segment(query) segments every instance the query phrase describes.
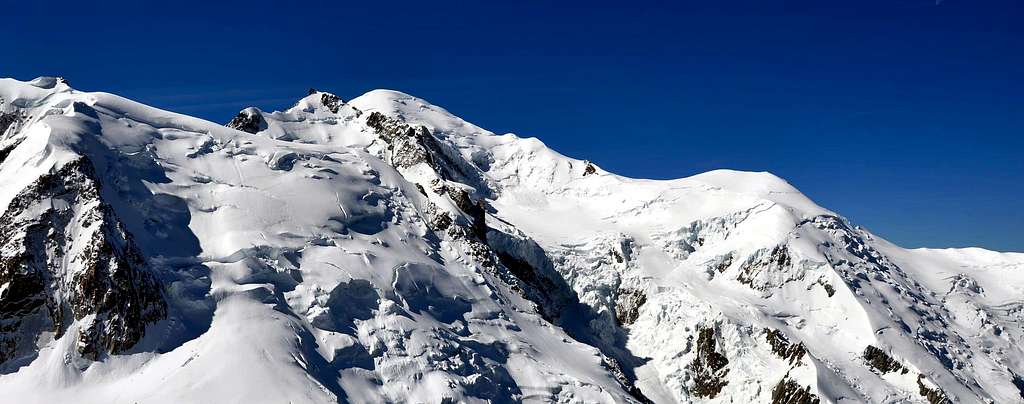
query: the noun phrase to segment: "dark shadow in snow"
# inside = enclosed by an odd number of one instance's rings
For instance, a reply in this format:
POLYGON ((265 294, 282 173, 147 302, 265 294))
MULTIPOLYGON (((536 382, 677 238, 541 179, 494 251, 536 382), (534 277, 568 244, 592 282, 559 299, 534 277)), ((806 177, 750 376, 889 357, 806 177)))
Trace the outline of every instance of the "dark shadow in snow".
POLYGON ((417 314, 425 312, 441 322, 448 323, 464 320, 463 316, 472 309, 468 293, 458 281, 445 271, 435 266, 415 263, 409 263, 397 268, 393 285, 397 300, 404 303, 405 307, 410 311, 417 314))
MULTIPOLYGON (((312 335, 306 327, 297 327, 297 333, 300 339, 300 344, 302 355, 305 362, 303 365, 308 375, 319 384, 337 397, 339 403, 349 403, 347 395, 342 387, 339 383, 339 372, 340 368, 336 365, 327 361, 317 349, 318 345, 316 338, 312 335)), ((369 363, 372 369, 372 358, 369 363)), ((295 315, 289 311, 288 313, 293 316, 295 315)))
POLYGON ((326 303, 328 311, 313 319, 312 325, 323 330, 347 333, 353 333, 356 327, 355 320, 365 320, 373 317, 374 311, 379 305, 379 296, 375 287, 369 281, 362 279, 355 279, 341 283, 332 290, 326 303))
POLYGON ((383 231, 392 220, 394 216, 384 201, 390 196, 381 194, 372 188, 367 194, 357 198, 352 198, 338 203, 348 207, 343 215, 336 216, 329 219, 328 228, 342 234, 346 234, 350 231, 364 235, 374 235, 383 231))

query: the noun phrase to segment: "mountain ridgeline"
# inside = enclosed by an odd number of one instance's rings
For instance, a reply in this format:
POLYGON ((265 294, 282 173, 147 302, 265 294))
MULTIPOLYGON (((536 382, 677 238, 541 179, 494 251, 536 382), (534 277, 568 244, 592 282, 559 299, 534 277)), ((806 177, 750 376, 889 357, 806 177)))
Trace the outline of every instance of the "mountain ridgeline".
POLYGON ((537 139, 489 132, 421 99, 395 91, 375 90, 346 102, 334 94, 313 90, 285 112, 246 108, 224 125, 153 108, 111 94, 75 91, 63 79, 43 77, 29 82, 0 79, 0 392, 0 402, 110 402, 511 403, 515 402, 644 403, 999 403, 1024 402, 1024 255, 975 249, 903 249, 817 205, 780 178, 768 173, 719 170, 667 182, 626 178, 553 151, 537 139))

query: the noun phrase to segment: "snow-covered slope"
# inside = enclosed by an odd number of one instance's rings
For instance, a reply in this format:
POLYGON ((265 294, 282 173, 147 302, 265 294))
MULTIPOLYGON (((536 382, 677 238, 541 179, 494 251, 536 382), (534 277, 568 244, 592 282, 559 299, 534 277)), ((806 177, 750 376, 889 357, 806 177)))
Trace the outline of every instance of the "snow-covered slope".
POLYGON ((536 139, 490 133, 416 97, 379 89, 346 102, 331 94, 314 91, 286 111, 269 113, 249 107, 225 126, 148 107, 110 94, 77 92, 57 78, 0 82, 0 388, 0 402, 717 402, 1024 402, 1024 255, 979 250, 908 250, 895 246, 817 205, 772 174, 721 170, 672 181, 637 180, 611 174, 588 162, 562 156, 536 139))

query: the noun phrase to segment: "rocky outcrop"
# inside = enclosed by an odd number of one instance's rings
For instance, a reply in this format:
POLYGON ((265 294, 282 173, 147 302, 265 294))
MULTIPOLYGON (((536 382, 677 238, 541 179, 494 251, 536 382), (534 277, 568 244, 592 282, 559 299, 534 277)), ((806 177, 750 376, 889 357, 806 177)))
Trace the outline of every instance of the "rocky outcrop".
POLYGON ((386 162, 399 169, 412 167, 423 162, 433 169, 439 178, 468 185, 478 194, 486 196, 490 194, 491 189, 486 180, 476 168, 461 158, 458 153, 445 146, 435 138, 433 133, 425 126, 413 126, 375 111, 366 116, 366 125, 376 133, 386 146, 386 151, 382 157, 386 162))
POLYGON ((810 386, 802 387, 797 383, 789 378, 788 374, 772 389, 772 399, 771 404, 819 404, 820 400, 816 395, 810 392, 810 386))
POLYGON ((249 107, 243 110, 232 119, 226 126, 245 132, 253 134, 257 133, 267 128, 267 124, 258 109, 249 107))
POLYGON ((806 354, 806 350, 802 343, 792 344, 779 330, 766 329, 766 339, 770 346, 773 352, 781 358, 786 360, 792 365, 798 364, 806 354))
POLYGON ((900 372, 905 375, 908 371, 905 367, 882 350, 876 347, 870 345, 865 348, 863 353, 863 357, 871 368, 883 374, 894 372, 900 372))
POLYGON ((338 113, 341 106, 345 104, 339 97, 333 94, 327 93, 321 93, 321 104, 333 113, 338 113))
MULTIPOLYGON (((408 168, 420 163, 426 163, 436 169, 442 168, 436 165, 430 148, 436 148, 436 140, 432 137, 427 128, 421 126, 415 128, 396 120, 389 118, 378 112, 373 112, 367 118, 367 125, 374 130, 388 145, 388 162, 397 168, 408 168)), ((443 170, 439 170, 438 174, 443 176, 443 170)))
MULTIPOLYGON (((0 135, 4 134, 8 128, 18 121, 18 114, 12 113, 0 112, 0 135)), ((3 104, 2 99, 0 99, 0 106, 4 105, 3 104)))
POLYGON ((89 159, 82 157, 42 177, 17 195, 0 218, 0 367, 18 366, 35 355, 36 340, 43 332, 53 332, 57 339, 69 331, 76 331, 77 352, 84 358, 96 359, 105 354, 122 352, 132 347, 143 337, 147 325, 165 317, 166 307, 159 282, 148 272, 145 260, 110 206, 101 200, 99 184, 89 159))
POLYGON ((621 326, 629 325, 636 321, 639 316, 640 308, 646 303, 647 297, 643 291, 634 289, 622 289, 619 292, 616 302, 615 314, 617 323, 621 326))
POLYGON ((792 265, 793 261, 786 245, 780 245, 760 254, 756 254, 747 261, 742 264, 737 280, 753 289, 766 293, 770 293, 769 286, 758 280, 763 276, 767 276, 778 273, 785 273, 788 268, 792 265))
POLYGON ((729 362, 724 355, 716 351, 715 329, 708 327, 698 328, 698 337, 696 341, 696 355, 694 359, 686 368, 692 373, 693 386, 690 391, 693 396, 704 398, 714 398, 728 383, 727 377, 728 371, 727 366, 729 362))
POLYGON ((470 196, 469 192, 464 189, 458 188, 456 189, 450 189, 447 193, 456 206, 471 219, 471 228, 475 236, 482 241, 486 241, 487 235, 487 227, 485 219, 486 214, 484 202, 481 200, 474 201, 470 196))
POLYGON ((950 404, 951 402, 941 390, 937 387, 931 387, 925 383, 925 379, 924 375, 918 375, 917 382, 919 390, 919 394, 925 398, 930 404, 950 404))

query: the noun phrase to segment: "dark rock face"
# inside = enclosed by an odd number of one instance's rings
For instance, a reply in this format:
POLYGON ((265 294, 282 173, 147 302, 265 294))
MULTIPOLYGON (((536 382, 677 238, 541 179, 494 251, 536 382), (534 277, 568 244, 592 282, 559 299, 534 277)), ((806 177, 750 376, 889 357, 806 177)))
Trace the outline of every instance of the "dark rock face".
POLYGON ((400 168, 407 168, 424 162, 436 168, 430 150, 430 146, 435 146, 436 142, 425 127, 414 128, 408 125, 387 117, 379 112, 373 112, 367 118, 367 125, 374 130, 388 145, 390 163, 394 166, 400 168))
MULTIPOLYGON (((810 392, 810 386, 802 387, 790 378, 788 373, 773 387, 771 404, 818 404, 821 400, 815 395, 810 392)), ((802 343, 792 343, 782 332, 772 329, 765 329, 765 337, 773 352, 781 358, 788 361, 792 368, 800 365, 801 361, 807 352, 802 343)))
POLYGON ((633 289, 623 289, 619 291, 616 303, 616 320, 620 326, 632 324, 639 316, 640 308, 646 303, 647 297, 642 291, 633 289))
MULTIPOLYGON (((13 113, 0 112, 0 135, 4 134, 4 132, 16 122, 18 121, 18 115, 13 113)), ((2 99, 0 99, 0 106, 4 105, 3 104, 2 99)))
POLYGON ((467 191, 463 189, 458 189, 448 193, 458 208, 468 215, 472 219, 471 228, 474 234, 482 241, 486 241, 487 233, 487 226, 485 220, 486 213, 483 201, 481 200, 474 202, 467 191))
POLYGON ((772 351, 780 357, 789 361, 791 365, 799 363, 806 353, 806 350, 802 344, 792 344, 780 331, 768 329, 766 332, 766 340, 772 346, 772 351))
POLYGON ((713 398, 729 383, 726 379, 728 372, 728 359, 716 350, 715 332, 713 328, 699 328, 696 344, 696 357, 686 368, 692 372, 694 385, 690 391, 694 396, 704 398, 713 398))
POLYGON ((498 251, 497 255, 500 263, 516 278, 515 287, 523 296, 535 303, 538 311, 545 318, 550 321, 556 321, 562 313, 566 306, 576 302, 571 297, 572 291, 567 289, 566 285, 557 283, 550 278, 543 275, 541 271, 534 267, 529 263, 510 254, 498 251))
POLYGON ((486 194, 490 192, 479 172, 454 151, 444 147, 425 126, 413 127, 399 120, 388 117, 378 112, 371 112, 366 119, 366 124, 387 144, 386 162, 397 168, 407 168, 420 163, 427 163, 442 179, 466 184, 474 188, 476 193, 486 194))
POLYGON ((267 128, 267 124, 261 114, 251 108, 242 111, 231 120, 226 126, 248 133, 254 134, 267 128))
POLYGON ((602 366, 609 371, 630 395, 639 402, 643 404, 654 404, 654 402, 644 395, 640 389, 634 384, 634 378, 630 377, 622 368, 620 363, 616 359, 602 355, 602 366))
POLYGON ((734 259, 733 255, 731 253, 724 256, 722 260, 718 262, 716 266, 716 270, 720 273, 724 273, 732 264, 734 259))
POLYGON ((79 158, 55 172, 42 177, 15 197, 0 219, 0 351, 0 367, 19 366, 35 356, 35 340, 44 332, 54 332, 56 337, 64 335, 74 321, 81 320, 75 337, 79 354, 88 359, 99 359, 103 354, 122 352, 132 347, 143 337, 146 325, 166 317, 166 307, 159 282, 147 271, 144 259, 112 209, 100 199, 100 188, 89 159, 79 158))
POLYGON ((589 175, 594 174, 597 172, 596 168, 593 164, 588 162, 585 168, 583 175, 585 176, 589 175))
MULTIPOLYGON (((366 119, 367 125, 376 132, 388 147, 387 160, 395 168, 407 168, 426 162, 443 180, 464 179, 465 173, 457 173, 459 165, 450 159, 443 151, 440 145, 427 128, 422 126, 415 128, 377 112, 372 112, 366 119)), ((486 210, 482 200, 474 200, 466 189, 446 186, 442 180, 431 184, 431 190, 440 195, 447 195, 458 208, 470 218, 469 229, 476 239, 486 243, 487 227, 485 220, 486 210)), ((445 223, 444 228, 449 229, 449 233, 463 230, 458 227, 449 227, 445 223)), ((442 223, 449 222, 442 219, 442 223)))
POLYGON ((879 348, 869 345, 865 350, 863 354, 864 359, 867 360, 869 366, 874 369, 883 374, 899 371, 903 374, 907 374, 907 369, 901 364, 879 348))
POLYGON ((934 389, 930 388, 923 383, 924 377, 923 375, 918 375, 917 382, 920 395, 924 397, 932 404, 950 404, 951 402, 939 388, 934 389))
POLYGON ((756 281, 758 274, 765 272, 771 272, 783 270, 792 265, 792 260, 789 254, 788 248, 784 245, 779 245, 772 249, 769 254, 756 260, 745 262, 742 266, 739 274, 737 278, 738 281, 751 287, 752 289, 764 291, 763 285, 759 285, 756 281))
POLYGON ((321 104, 333 113, 338 113, 340 107, 344 104, 341 99, 337 96, 333 94, 327 93, 322 93, 321 98, 321 104))
POLYGON ((810 386, 801 388, 801 385, 788 378, 788 374, 772 389, 772 404, 816 404, 820 403, 820 399, 815 395, 810 392, 810 386))

